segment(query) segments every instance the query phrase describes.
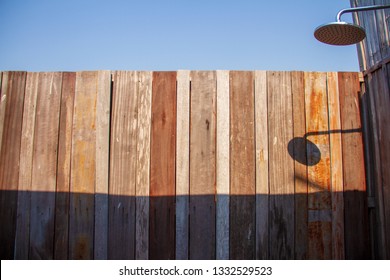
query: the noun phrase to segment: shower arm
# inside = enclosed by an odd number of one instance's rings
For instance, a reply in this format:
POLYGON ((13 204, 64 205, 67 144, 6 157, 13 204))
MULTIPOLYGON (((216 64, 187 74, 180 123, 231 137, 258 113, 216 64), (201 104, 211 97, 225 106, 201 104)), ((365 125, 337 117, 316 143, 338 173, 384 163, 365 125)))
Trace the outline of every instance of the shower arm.
POLYGON ((341 22, 341 16, 345 13, 349 13, 361 11, 376 10, 390 8, 390 5, 373 5, 371 6, 366 6, 362 7, 350 8, 344 9, 339 11, 336 17, 336 21, 339 22, 341 22))

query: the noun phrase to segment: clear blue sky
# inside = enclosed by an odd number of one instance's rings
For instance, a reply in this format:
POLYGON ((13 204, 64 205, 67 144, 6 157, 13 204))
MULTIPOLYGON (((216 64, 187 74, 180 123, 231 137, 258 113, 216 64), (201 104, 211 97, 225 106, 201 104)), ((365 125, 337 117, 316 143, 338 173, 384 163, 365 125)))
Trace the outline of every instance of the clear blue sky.
MULTIPOLYGON (((180 69, 201 70, 215 70, 219 69, 236 70, 292 70, 315 71, 359 71, 356 46, 338 47, 321 44, 313 36, 313 31, 318 25, 335 20, 335 16, 340 9, 350 7, 350 0, 281 0, 277 1, 245 0, 49 0, 0 0, 0 70, 56 71, 101 70, 176 70, 180 69)), ((345 15, 342 19, 350 22, 350 15, 345 15)))

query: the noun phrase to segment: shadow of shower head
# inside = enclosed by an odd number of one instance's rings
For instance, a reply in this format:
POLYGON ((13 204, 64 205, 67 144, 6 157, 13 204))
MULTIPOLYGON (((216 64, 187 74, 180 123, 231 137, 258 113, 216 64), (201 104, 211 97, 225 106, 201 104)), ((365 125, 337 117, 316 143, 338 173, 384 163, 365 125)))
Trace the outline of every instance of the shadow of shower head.
POLYGON ((366 36, 365 30, 361 26, 354 24, 341 21, 341 15, 345 13, 362 11, 375 10, 381 9, 390 8, 390 5, 376 5, 372 6, 369 6, 353 8, 341 10, 336 17, 336 22, 333 22, 326 24, 320 26, 315 29, 314 34, 315 38, 321 42, 332 45, 341 46, 349 45, 358 43, 362 41, 366 36))

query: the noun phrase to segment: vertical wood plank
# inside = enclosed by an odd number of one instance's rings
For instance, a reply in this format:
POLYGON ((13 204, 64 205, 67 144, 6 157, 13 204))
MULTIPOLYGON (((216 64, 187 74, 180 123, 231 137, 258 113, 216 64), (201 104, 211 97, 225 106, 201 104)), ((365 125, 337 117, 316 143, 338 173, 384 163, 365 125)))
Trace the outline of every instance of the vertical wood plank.
POLYGON ((216 77, 215 72, 207 71, 202 72, 194 70, 191 74, 191 98, 190 141, 190 236, 189 245, 190 259, 215 259, 215 198, 216 176, 216 77))
POLYGON ((216 228, 216 259, 227 260, 229 259, 229 235, 230 229, 229 222, 230 180, 230 108, 229 85, 229 71, 221 70, 216 71, 217 79, 217 117, 216 156, 216 228))
MULTIPOLYGON (((338 78, 341 112, 341 124, 343 132, 342 136, 343 160, 344 196, 345 236, 345 255, 346 259, 366 259, 370 258, 369 242, 368 235, 368 216, 365 175, 364 158, 360 118, 359 95, 360 87, 357 73, 349 73, 339 72, 338 78)), ((381 158, 383 165, 383 158, 381 158)))
POLYGON ((294 255, 294 164, 292 159, 288 153, 288 144, 293 136, 292 120, 293 116, 292 108, 291 77, 290 72, 267 72, 268 101, 268 116, 269 138, 269 179, 270 197, 269 212, 270 210, 269 223, 270 227, 269 232, 269 249, 270 259, 292 259, 294 255))
POLYGON ((1 102, 2 102, 1 110, 4 115, 2 122, 2 138, 0 150, 0 222, 3 226, 0 232, 0 259, 14 259, 14 249, 16 229, 17 199, 17 195, 19 176, 20 152, 22 132, 22 123, 26 77, 26 72, 4 72, 2 80, 1 102))
POLYGON ((96 120, 96 175, 95 198, 95 213, 94 246, 94 259, 108 259, 108 202, 109 180, 109 156, 110 126, 111 78, 110 71, 98 71, 98 78, 96 120))
POLYGON ((295 194, 295 259, 307 259, 308 253, 308 226, 307 183, 307 157, 305 141, 306 133, 305 97, 305 93, 304 72, 293 72, 291 73, 293 108, 293 132, 294 136, 293 147, 294 162, 295 194))
POLYGON ((24 105, 20 155, 20 163, 18 189, 18 201, 17 218, 15 244, 15 259, 28 260, 29 244, 30 222, 30 198, 31 194, 32 172, 35 121, 37 98, 38 91, 39 73, 27 73, 24 105))
POLYGON ((109 259, 135 259, 135 206, 136 184, 137 144, 138 99, 137 101, 138 81, 138 77, 137 72, 133 71, 129 72, 119 71, 114 74, 112 113, 111 142, 110 175, 109 220, 109 244, 108 255, 109 259))
POLYGON ((8 85, 8 73, 6 72, 2 72, 1 75, 0 94, 0 153, 1 151, 3 135, 4 124, 6 107, 7 94, 6 93, 8 85))
POLYGON ((254 83, 253 72, 246 72, 230 71, 230 130, 231 134, 230 151, 230 169, 230 191, 231 195, 230 202, 230 259, 255 259, 255 193, 256 189, 255 174, 255 142, 254 111, 254 83))
POLYGON ((31 215, 29 257, 31 259, 54 259, 54 230, 55 208, 55 198, 57 175, 57 151, 58 141, 62 78, 62 73, 53 72, 51 73, 40 73, 39 77, 37 102, 35 122, 33 157, 32 165, 31 206, 31 215))
POLYGON ((190 72, 187 70, 181 70, 177 72, 177 122, 176 143, 177 147, 176 152, 176 260, 186 260, 189 256, 188 243, 189 245, 189 175, 190 149, 189 145, 190 129, 190 72))
POLYGON ((329 121, 330 139, 331 171, 330 178, 331 176, 332 223, 332 259, 345 259, 344 240, 344 219, 343 176, 343 169, 342 162, 343 164, 342 151, 342 137, 340 113, 340 104, 337 72, 331 72, 327 73, 328 95, 329 121))
POLYGON ((330 259, 332 256, 332 225, 331 216, 332 202, 330 190, 330 164, 329 141, 328 108, 328 102, 326 88, 326 73, 314 72, 307 72, 305 75, 305 92, 306 114, 307 146, 308 172, 308 202, 309 216, 308 231, 309 229, 308 251, 310 259, 330 259))
POLYGON ((138 72, 138 79, 139 86, 138 91, 138 120, 137 159, 137 169, 136 192, 136 237, 135 235, 136 245, 135 258, 144 260, 148 259, 149 245, 149 197, 150 175, 150 141, 151 119, 152 80, 152 72, 138 72))
POLYGON ((95 179, 96 171, 96 112, 98 76, 98 72, 77 72, 76 77, 76 86, 74 106, 72 143, 71 178, 70 193, 71 191, 70 204, 69 244, 69 259, 91 259, 94 257, 93 250, 94 228, 94 217, 95 213, 94 206, 95 179))
POLYGON ((69 218, 70 180, 71 176, 70 171, 71 160, 72 138, 73 115, 76 77, 76 73, 67 72, 69 73, 63 73, 62 82, 62 88, 60 110, 59 129, 57 175, 56 200, 55 218, 54 247, 54 258, 63 260, 69 257, 68 251, 69 245, 69 218))
POLYGON ((268 233, 269 225, 268 219, 269 215, 269 185, 268 170, 269 166, 268 155, 268 117, 267 94, 267 71, 255 71, 255 108, 256 150, 256 259, 269 259, 269 237, 268 233))
POLYGON ((150 249, 149 254, 150 259, 175 259, 175 164, 176 142, 176 72, 153 72, 152 101, 152 120, 151 145, 150 214, 150 249))

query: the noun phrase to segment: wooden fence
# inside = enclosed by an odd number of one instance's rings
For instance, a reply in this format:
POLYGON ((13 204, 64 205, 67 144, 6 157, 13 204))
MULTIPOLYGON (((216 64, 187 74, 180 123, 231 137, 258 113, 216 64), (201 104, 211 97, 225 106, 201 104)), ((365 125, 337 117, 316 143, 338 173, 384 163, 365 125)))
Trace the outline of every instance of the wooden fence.
MULTIPOLYGON (((390 259, 390 148, 390 127, 389 123, 390 93, 390 9, 384 9, 382 10, 362 12, 354 15, 354 21, 365 29, 368 37, 358 45, 358 51, 361 69, 363 73, 365 82, 365 94, 362 95, 362 114, 366 152, 367 188, 367 192, 369 199, 369 217, 372 240, 372 251, 375 259, 390 259)), ((390 4, 390 0, 350 0, 352 7, 375 5, 390 4)))
POLYGON ((364 159, 359 104, 360 81, 358 73, 345 73, 246 71, 183 71, 173 72, 102 71, 69 73, 1 72, 0 143, 0 247, 2 259, 344 259, 371 259, 364 159))

